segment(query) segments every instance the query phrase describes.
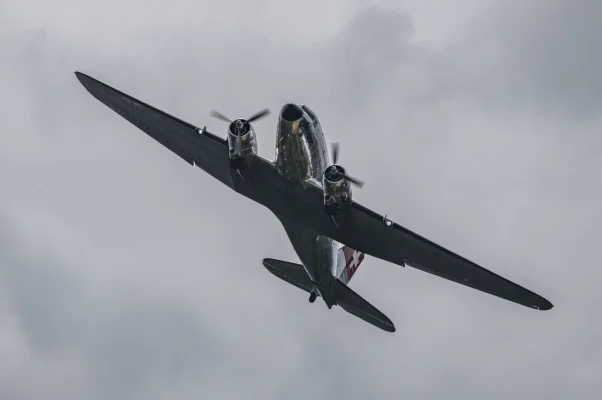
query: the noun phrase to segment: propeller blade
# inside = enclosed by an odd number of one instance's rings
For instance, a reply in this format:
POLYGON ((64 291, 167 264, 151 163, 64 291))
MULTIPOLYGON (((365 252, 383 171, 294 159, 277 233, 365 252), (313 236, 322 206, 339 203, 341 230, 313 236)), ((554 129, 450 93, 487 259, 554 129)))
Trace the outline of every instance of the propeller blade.
POLYGON ((339 144, 338 142, 334 142, 333 144, 332 142, 333 163, 333 164, 337 164, 339 152, 339 144))
POLYGON ((361 188, 364 186, 364 182, 361 181, 348 175, 345 175, 345 178, 350 182, 360 188, 361 188))
POLYGON ((254 114, 254 115, 247 119, 248 122, 250 123, 254 121, 258 120, 270 114, 271 113, 269 109, 266 108, 254 114))
POLYGON ((229 118, 215 110, 212 110, 209 115, 217 119, 230 123, 233 121, 229 119, 229 118))

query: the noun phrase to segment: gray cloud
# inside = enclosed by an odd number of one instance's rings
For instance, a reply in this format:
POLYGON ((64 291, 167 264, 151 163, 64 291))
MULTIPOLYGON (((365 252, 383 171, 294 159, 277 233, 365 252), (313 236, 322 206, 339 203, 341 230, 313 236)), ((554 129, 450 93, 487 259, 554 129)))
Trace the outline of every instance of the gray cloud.
POLYGON ((494 71, 488 82, 482 82, 483 86, 490 87, 491 92, 474 89, 493 99, 501 99, 508 103, 513 103, 516 109, 525 108, 540 115, 564 117, 594 117, 600 113, 602 104, 602 82, 598 72, 602 66, 602 46, 597 38, 602 34, 602 29, 597 21, 602 11, 602 6, 599 2, 586 0, 576 4, 559 1, 511 2, 498 5, 486 20, 489 26, 480 28, 484 33, 480 46, 473 49, 478 53, 487 51, 483 48, 492 47, 497 55, 499 68, 494 71))
MULTIPOLYGON (((190 5, 168 13, 157 3, 123 23, 119 16, 138 6, 74 5, 27 13, 15 2, 13 16, 0 30, 5 56, 0 61, 3 109, 0 154, 1 207, 0 232, 0 398, 169 398, 180 397, 267 398, 296 397, 395 398, 595 398, 600 389, 602 320, 594 308, 600 301, 596 249, 602 235, 599 120, 598 46, 592 33, 601 15, 596 2, 567 5, 550 1, 495 5, 467 23, 464 36, 452 43, 428 44, 413 40, 430 27, 417 23, 410 14, 379 8, 360 10, 345 4, 324 11, 312 32, 298 32, 313 12, 310 6, 294 14, 284 28, 273 24, 287 7, 276 5, 260 18, 242 6, 190 5), (246 115, 266 106, 276 110, 286 101, 305 102, 319 114, 329 140, 342 141, 342 162, 369 184, 355 195, 358 201, 551 299, 557 308, 540 314, 411 269, 396 268, 369 257, 351 286, 395 321, 399 332, 387 336, 341 311, 309 306, 304 295, 264 272, 259 261, 265 256, 297 260, 279 223, 265 210, 246 201, 179 160, 90 97, 72 75, 79 69, 158 107, 219 134, 225 126, 204 116, 214 107, 230 115, 246 115), (228 243, 234 229, 241 240, 235 245, 228 243)), ((273 157, 274 119, 257 123, 261 155, 273 157)))
MULTIPOLYGON (((151 297, 138 289, 115 281, 100 297, 94 293, 97 287, 84 279, 70 267, 68 257, 61 255, 55 239, 31 232, 24 232, 24 223, 16 224, 2 216, 2 230, 0 234, 2 281, 9 297, 7 317, 13 316, 30 350, 42 360, 49 359, 60 362, 71 354, 75 354, 77 363, 91 386, 85 389, 87 398, 103 398, 114 396, 129 398, 154 397, 152 392, 156 384, 170 383, 175 385, 190 379, 204 379, 209 368, 219 368, 224 350, 219 340, 210 333, 207 326, 200 326, 189 306, 175 299, 151 297)), ((32 386, 22 387, 20 382, 2 382, 3 391, 28 397, 42 395, 43 387, 35 388, 36 383, 44 384, 44 379, 34 377, 32 386)), ((73 394, 68 379, 63 382, 63 394, 73 394)), ((39 228, 40 220, 34 219, 27 228, 39 228)))

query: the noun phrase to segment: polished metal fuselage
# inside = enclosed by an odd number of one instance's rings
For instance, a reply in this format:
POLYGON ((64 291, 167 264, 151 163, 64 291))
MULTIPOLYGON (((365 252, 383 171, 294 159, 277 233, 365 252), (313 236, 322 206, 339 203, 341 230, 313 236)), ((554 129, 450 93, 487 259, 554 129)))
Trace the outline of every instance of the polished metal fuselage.
POLYGON ((329 166, 329 159, 327 147, 320 123, 318 119, 307 106, 285 105, 280 114, 277 131, 276 164, 280 172, 289 179, 298 181, 317 180, 321 184, 324 171, 329 166), (289 113, 292 119, 298 115, 292 111, 287 114, 286 110, 291 107, 296 107, 304 113, 295 121, 287 121, 286 117, 289 113))
MULTIPOLYGON (((286 180, 321 186, 324 172, 329 165, 329 153, 321 126, 317 117, 308 107, 301 105, 287 104, 281 110, 278 121, 277 131, 276 158, 275 163, 279 171, 286 180)), ((334 288, 337 261, 338 243, 333 240, 299 224, 285 219, 280 218, 294 249, 310 278, 315 283, 315 287, 330 309, 335 303, 333 288, 334 288)))

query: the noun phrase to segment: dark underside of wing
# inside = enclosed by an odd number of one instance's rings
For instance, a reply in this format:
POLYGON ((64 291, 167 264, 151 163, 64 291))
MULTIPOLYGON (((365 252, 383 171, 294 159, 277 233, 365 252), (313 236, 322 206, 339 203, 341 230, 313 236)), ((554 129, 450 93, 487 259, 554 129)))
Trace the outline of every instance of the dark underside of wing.
POLYGON ((395 223, 385 224, 384 217, 355 202, 348 217, 348 222, 338 236, 343 243, 349 242, 354 248, 385 260, 410 266, 438 276, 505 299, 529 307, 542 310, 552 309, 553 305, 546 299, 515 283, 492 272, 464 258, 395 223))
MULTIPOLYGON (((355 203, 352 209, 352 218, 358 229, 363 229, 376 235, 372 237, 364 236, 368 246, 376 248, 381 247, 383 242, 396 249, 398 254, 402 254, 404 264, 438 276, 529 307, 542 310, 550 310, 553 306, 549 301, 533 292, 470 261, 395 223, 388 226, 383 222, 384 218, 380 215, 359 204, 355 203)), ((383 254, 389 258, 395 257, 393 253, 390 251, 383 254)))
POLYGON ((498 275, 458 255, 395 223, 386 224, 384 217, 355 202, 338 222, 338 226, 325 214, 321 189, 310 186, 304 188, 299 185, 292 187, 290 197, 283 196, 280 190, 269 190, 276 187, 276 178, 268 177, 272 172, 260 165, 256 168, 262 168, 261 173, 257 172, 253 187, 237 187, 238 191, 267 206, 277 214, 298 222, 349 247, 381 259, 403 266, 407 265, 461 284, 534 309, 545 310, 551 309, 553 305, 546 299, 513 282, 498 275))
POLYGON ((179 119, 149 105, 105 84, 83 73, 75 72, 77 78, 88 91, 98 100, 190 164, 196 165, 226 185, 232 187, 228 157, 228 147, 226 141, 204 130, 200 130, 193 125, 179 119))

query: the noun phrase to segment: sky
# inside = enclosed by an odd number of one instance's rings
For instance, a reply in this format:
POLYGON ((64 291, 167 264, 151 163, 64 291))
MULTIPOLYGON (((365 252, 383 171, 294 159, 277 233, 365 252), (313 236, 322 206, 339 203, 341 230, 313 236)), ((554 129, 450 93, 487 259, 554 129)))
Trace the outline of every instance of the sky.
POLYGON ((602 391, 602 276, 597 248, 602 238, 602 77, 602 2, 591 0, 537 0, 387 1, 308 0, 302 3, 278 0, 146 1, 1 0, 0 5, 0 355, 0 398, 4 400, 85 398, 154 399, 194 398, 253 399, 411 398, 428 399, 597 399, 602 391), (225 124, 207 116, 211 109, 242 118, 268 106, 275 114, 256 123, 260 155, 273 160, 277 112, 285 102, 307 103, 319 116, 328 141, 341 142, 341 164, 367 184, 353 199, 410 229, 547 298, 556 306, 551 311, 538 312, 418 271, 367 257, 349 286, 395 321, 397 333, 385 333, 337 308, 329 310, 320 302, 309 304, 305 293, 273 277, 260 264, 267 257, 298 261, 279 221, 266 209, 247 200, 181 160, 93 98, 74 77, 77 69, 182 119, 225 137, 225 124))

